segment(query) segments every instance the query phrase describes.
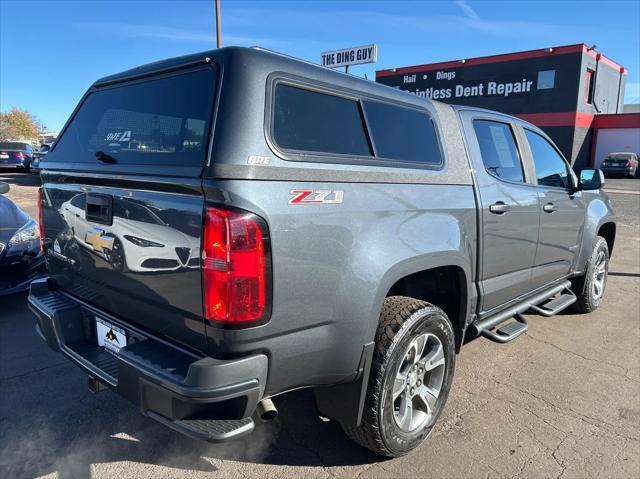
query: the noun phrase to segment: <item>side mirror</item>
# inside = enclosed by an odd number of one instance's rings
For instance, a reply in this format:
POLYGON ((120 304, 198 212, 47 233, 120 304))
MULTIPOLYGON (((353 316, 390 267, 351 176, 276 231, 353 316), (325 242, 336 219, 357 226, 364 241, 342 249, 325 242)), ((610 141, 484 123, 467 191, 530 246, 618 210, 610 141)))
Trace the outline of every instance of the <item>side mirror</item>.
POLYGON ((605 183, 605 179, 604 175, 600 169, 585 169, 580 172, 579 186, 581 190, 596 190, 602 188, 605 183))
POLYGON ((9 184, 4 182, 0 182, 0 194, 4 194, 9 192, 10 188, 10 186, 9 184))

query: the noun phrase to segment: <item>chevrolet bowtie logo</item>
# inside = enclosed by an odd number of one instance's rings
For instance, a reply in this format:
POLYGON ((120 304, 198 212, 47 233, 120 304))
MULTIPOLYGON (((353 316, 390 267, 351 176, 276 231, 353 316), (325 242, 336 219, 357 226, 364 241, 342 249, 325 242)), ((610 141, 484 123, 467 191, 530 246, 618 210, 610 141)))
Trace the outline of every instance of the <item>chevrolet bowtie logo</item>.
POLYGON ((91 245, 95 251, 102 252, 106 250, 110 250, 113 248, 114 238, 110 236, 104 236, 105 232, 100 229, 92 229, 86 233, 85 238, 85 243, 91 245))
POLYGON ((110 341, 114 341, 118 343, 119 345, 119 343, 118 339, 116 335, 111 328, 110 328, 105 337, 107 339, 110 341))

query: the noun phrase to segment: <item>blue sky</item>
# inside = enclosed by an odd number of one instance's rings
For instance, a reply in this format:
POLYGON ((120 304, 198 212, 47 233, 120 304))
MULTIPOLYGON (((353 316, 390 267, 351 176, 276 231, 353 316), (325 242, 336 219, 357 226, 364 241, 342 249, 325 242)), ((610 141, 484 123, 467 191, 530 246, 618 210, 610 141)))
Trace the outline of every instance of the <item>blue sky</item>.
MULTIPOLYGON (((380 1, 274 1, 222 0, 223 40, 224 45, 259 45, 317 62, 322 51, 371 43, 379 44, 378 64, 354 67, 352 73, 373 78, 376 69, 387 68, 577 43, 597 44, 598 50, 628 68, 626 102, 640 102, 640 1, 380 1)), ((147 62, 215 47, 213 0, 192 1, 124 0, 19 1, 0 0, 0 111, 14 106, 28 109, 53 130, 61 127, 86 89, 97 78, 147 62)))

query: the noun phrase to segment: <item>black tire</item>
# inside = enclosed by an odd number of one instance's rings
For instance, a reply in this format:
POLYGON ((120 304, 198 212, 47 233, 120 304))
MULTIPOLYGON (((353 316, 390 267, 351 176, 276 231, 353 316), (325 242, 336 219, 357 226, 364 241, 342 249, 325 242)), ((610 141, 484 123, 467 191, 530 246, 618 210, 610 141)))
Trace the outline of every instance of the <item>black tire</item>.
POLYGON ((594 240, 593 250, 587 264, 586 273, 582 276, 572 279, 572 290, 578 299, 573 305, 574 310, 581 313, 588 313, 597 309, 600 305, 604 296, 606 286, 609 262, 609 251, 607 241, 602 237, 596 236, 594 240), (601 262, 604 258, 604 271, 602 282, 598 278, 602 273, 601 262), (600 287, 596 287, 599 283, 600 287))
MULTIPOLYGON (((407 297, 395 296, 386 298, 381 312, 379 326, 375 338, 376 342, 361 425, 357 427, 342 426, 347 435, 357 443, 381 456, 392 457, 402 456, 419 446, 430 434, 445 404, 452 382, 455 366, 455 343, 453 330, 450 321, 441 309, 426 302, 407 297), (425 416, 416 416, 416 420, 419 424, 415 429, 408 432, 402 429, 396 418, 400 412, 397 406, 397 400, 404 401, 403 396, 413 392, 413 386, 426 387, 431 375, 437 372, 441 384, 437 398, 432 396, 434 403, 430 413, 425 413, 416 408, 414 409, 425 416), (409 359, 410 348, 420 337, 426 337, 435 344, 436 349, 439 340, 445 363, 436 367, 428 361, 424 363, 432 368, 421 376, 414 376, 405 382, 400 388, 403 392, 395 400, 393 389, 405 363, 411 364, 413 358, 409 359), (419 380, 415 382, 416 377, 420 377, 424 384, 419 380)), ((411 401, 416 400, 420 404, 424 404, 417 393, 411 401)), ((422 351, 428 351, 426 341, 422 351)), ((416 414, 412 406, 410 414, 416 414)))
POLYGON ((121 273, 124 273, 128 271, 126 264, 126 260, 123 246, 119 239, 115 237, 112 248, 106 255, 108 261, 115 270, 121 273))

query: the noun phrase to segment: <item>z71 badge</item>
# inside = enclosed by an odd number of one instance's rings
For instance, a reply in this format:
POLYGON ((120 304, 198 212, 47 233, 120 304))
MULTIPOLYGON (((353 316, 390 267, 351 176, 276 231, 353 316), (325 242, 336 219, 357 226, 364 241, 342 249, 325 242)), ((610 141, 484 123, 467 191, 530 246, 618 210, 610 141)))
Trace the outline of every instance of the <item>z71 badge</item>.
POLYGON ((294 189, 289 192, 294 197, 289 200, 288 204, 292 205, 305 204, 341 204, 343 200, 344 191, 340 190, 323 190, 301 189, 294 189))

